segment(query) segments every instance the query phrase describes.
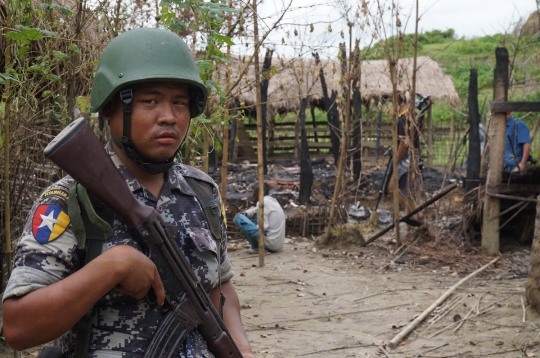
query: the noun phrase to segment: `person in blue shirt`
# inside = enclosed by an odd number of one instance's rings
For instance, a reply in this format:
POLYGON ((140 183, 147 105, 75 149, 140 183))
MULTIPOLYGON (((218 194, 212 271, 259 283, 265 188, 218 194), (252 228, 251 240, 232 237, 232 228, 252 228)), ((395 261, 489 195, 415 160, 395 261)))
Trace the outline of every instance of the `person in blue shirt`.
POLYGON ((506 117, 506 141, 504 157, 504 171, 511 172, 524 171, 527 167, 527 163, 531 150, 531 141, 529 129, 524 122, 513 117, 511 112, 507 112, 506 117))

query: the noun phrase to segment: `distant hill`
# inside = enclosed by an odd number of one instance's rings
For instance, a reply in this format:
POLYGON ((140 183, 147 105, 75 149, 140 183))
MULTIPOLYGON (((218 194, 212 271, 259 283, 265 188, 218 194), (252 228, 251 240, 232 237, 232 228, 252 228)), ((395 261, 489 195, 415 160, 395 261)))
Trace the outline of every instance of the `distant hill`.
MULTIPOLYGON (((488 99, 492 98, 493 69, 495 65, 495 48, 500 47, 506 47, 510 55, 510 63, 511 81, 509 97, 513 100, 540 101, 540 93, 538 89, 540 78, 540 37, 538 33, 538 15, 532 14, 522 27, 518 28, 511 34, 499 34, 471 39, 457 38, 453 29, 444 31, 436 30, 423 33, 418 35, 418 56, 429 56, 439 63, 445 72, 451 76, 461 98, 465 104, 468 93, 469 69, 474 68, 478 69, 479 91, 479 99, 481 104, 484 98, 488 99)), ((363 59, 384 59, 383 43, 391 45, 395 43, 395 37, 384 42, 380 41, 369 49, 364 49, 363 59)), ((399 57, 413 57, 414 34, 404 36, 402 53, 399 57)))

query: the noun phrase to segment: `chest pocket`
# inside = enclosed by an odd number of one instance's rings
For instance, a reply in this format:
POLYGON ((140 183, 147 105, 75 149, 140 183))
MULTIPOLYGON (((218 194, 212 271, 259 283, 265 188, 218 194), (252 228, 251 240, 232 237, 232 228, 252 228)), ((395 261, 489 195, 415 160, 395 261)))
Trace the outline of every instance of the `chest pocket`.
POLYGON ((210 232, 206 229, 198 227, 191 227, 186 230, 188 235, 189 235, 193 242, 199 252, 211 251, 217 254, 217 245, 210 232))

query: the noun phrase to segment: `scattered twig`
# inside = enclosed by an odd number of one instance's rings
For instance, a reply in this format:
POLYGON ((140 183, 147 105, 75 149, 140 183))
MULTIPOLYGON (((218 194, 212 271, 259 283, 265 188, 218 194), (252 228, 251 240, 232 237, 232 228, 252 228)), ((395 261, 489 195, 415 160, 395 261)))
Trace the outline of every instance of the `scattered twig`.
MULTIPOLYGON (((428 339, 430 339, 434 337, 444 331, 450 328, 454 325, 465 321, 472 318, 478 317, 478 315, 474 315, 476 316, 464 318, 458 321, 452 323, 428 336, 428 339)), ((480 315, 489 311, 495 308, 496 307, 491 307, 489 308, 484 310, 479 313, 479 315, 480 315)))
POLYGON ((418 358, 424 354, 425 354, 438 349, 443 347, 449 345, 449 343, 444 343, 444 344, 431 348, 423 352, 416 355, 415 358, 418 358))
POLYGON ((385 350, 382 346, 378 346, 379 350, 388 358, 392 358, 391 357, 388 351, 385 350))
POLYGON ((473 307, 466 315, 462 321, 458 323, 458 325, 452 330, 455 332, 460 329, 463 324, 466 321, 464 320, 469 318, 469 317, 475 309, 475 307, 473 307))
POLYGON ((525 206, 529 204, 526 202, 521 202, 520 200, 520 202, 501 212, 497 215, 491 218, 490 218, 489 222, 498 219, 505 214, 521 206, 525 206))
POLYGON ((444 317, 449 313, 460 303, 464 300, 464 297, 456 297, 456 298, 450 305, 446 307, 444 311, 440 313, 429 322, 431 322, 429 327, 428 328, 432 325, 437 322, 444 317))
MULTIPOLYGON (((394 261, 398 259, 412 246, 417 242, 420 237, 420 236, 416 238, 411 244, 407 245, 407 246, 399 255, 394 258, 394 261)), ((405 245, 403 245, 395 251, 395 253, 399 252, 399 250, 405 245)))
POLYGON ((315 320, 334 317, 341 316, 356 314, 386 310, 394 309, 395 308, 405 306, 410 304, 408 303, 404 303, 385 307, 376 308, 367 310, 361 310, 334 314, 328 315, 312 316, 314 317, 296 319, 276 321, 265 323, 260 323, 259 326, 269 326, 273 325, 277 323, 286 323, 306 321, 311 320, 315 320))
POLYGON ((526 208, 529 206, 527 205, 523 205, 522 207, 517 210, 516 211, 508 220, 501 225, 499 227, 497 231, 499 231, 503 229, 507 224, 511 222, 511 220, 515 218, 518 214, 526 208))
POLYGON ((389 342, 389 347, 394 348, 402 341, 404 337, 420 324, 433 310, 443 302, 461 285, 466 282, 473 277, 485 270, 500 259, 500 257, 497 257, 488 263, 459 281, 459 282, 446 291, 440 298, 429 307, 419 316, 397 335, 389 342))
POLYGON ((440 315, 446 312, 447 309, 451 306, 460 298, 459 296, 455 296, 447 301, 444 305, 440 306, 433 311, 437 313, 427 322, 432 323, 439 319, 440 315))
POLYGON ((358 344, 356 345, 351 345, 345 346, 319 350, 306 353, 298 355, 295 356, 297 357, 306 356, 315 354, 324 353, 331 351, 334 351, 348 349, 356 348, 360 347, 373 346, 373 344, 368 345, 358 344))
POLYGON ((359 298, 353 301, 353 302, 357 302, 362 300, 376 296, 385 294, 395 292, 396 290, 394 289, 392 290, 386 290, 382 292, 375 293, 370 295, 359 298))
POLYGON ((520 297, 522 309, 523 314, 522 315, 522 322, 525 323, 526 321, 526 310, 523 297, 522 294, 520 297))
POLYGON ((478 299, 477 303, 476 304, 476 313, 478 316, 480 309, 480 303, 482 296, 482 294, 478 299))

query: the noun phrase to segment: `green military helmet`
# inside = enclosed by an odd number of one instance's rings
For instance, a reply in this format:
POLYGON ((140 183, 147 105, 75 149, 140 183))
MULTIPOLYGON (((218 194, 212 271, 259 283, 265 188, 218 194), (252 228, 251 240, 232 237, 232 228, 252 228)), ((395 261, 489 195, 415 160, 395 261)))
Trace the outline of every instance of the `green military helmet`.
POLYGON ((153 28, 138 28, 121 34, 110 42, 101 55, 93 83, 91 94, 91 112, 99 112, 118 91, 133 84, 144 82, 159 80, 178 81, 189 85, 191 99, 190 102, 191 118, 201 115, 207 100, 207 90, 199 75, 194 59, 188 46, 179 36, 168 30, 153 28))

